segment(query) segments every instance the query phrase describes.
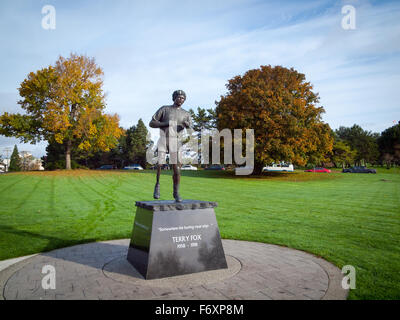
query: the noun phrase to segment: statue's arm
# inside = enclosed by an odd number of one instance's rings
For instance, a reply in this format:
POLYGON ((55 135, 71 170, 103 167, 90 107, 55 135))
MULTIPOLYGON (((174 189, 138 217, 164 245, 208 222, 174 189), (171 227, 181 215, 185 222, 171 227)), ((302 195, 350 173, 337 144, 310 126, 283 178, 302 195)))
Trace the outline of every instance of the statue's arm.
POLYGON ((187 129, 193 129, 192 123, 191 121, 191 117, 189 113, 187 114, 189 115, 187 115, 182 123, 183 124, 178 125, 177 127, 177 131, 180 132, 186 128, 187 129))
POLYGON ((187 118, 185 122, 185 124, 184 122, 186 128, 190 128, 193 129, 193 126, 190 114, 188 114, 187 118))
POLYGON ((159 128, 168 127, 169 123, 165 121, 162 121, 164 117, 164 110, 165 109, 161 108, 153 115, 151 122, 150 120, 149 126, 152 128, 159 128))

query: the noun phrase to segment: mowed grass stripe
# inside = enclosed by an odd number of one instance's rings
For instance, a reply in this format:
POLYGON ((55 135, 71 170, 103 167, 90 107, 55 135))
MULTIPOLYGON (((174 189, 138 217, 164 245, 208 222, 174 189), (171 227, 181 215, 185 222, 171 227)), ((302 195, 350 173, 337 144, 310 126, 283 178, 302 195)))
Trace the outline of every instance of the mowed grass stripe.
POLYGON ((8 192, 4 192, 1 203, 1 209, 2 217, 8 220, 16 225, 20 225, 26 222, 26 218, 21 218, 26 215, 34 216, 37 212, 41 213, 39 208, 47 209, 43 205, 44 199, 46 199, 49 192, 49 187, 45 180, 38 178, 33 179, 25 179, 23 184, 19 184, 19 188, 22 188, 23 192, 19 190, 14 192, 11 188, 8 192))
POLYGON ((83 209, 80 219, 84 223, 79 227, 81 231, 86 237, 90 238, 94 236, 101 236, 102 230, 105 228, 109 228, 109 224, 120 225, 127 217, 131 218, 133 213, 133 208, 131 208, 126 204, 121 205, 121 201, 117 201, 110 192, 109 184, 98 186, 94 179, 87 179, 83 177, 70 177, 70 182, 74 187, 76 192, 81 199, 91 205, 90 208, 85 212, 83 209), (107 196, 103 196, 103 194, 110 194, 107 196))
POLYGON ((16 185, 22 181, 28 179, 28 177, 21 175, 12 175, 12 176, 9 181, 5 179, 0 179, 0 194, 3 194, 8 192, 9 191, 16 185))
POLYGON ((101 183, 98 179, 94 178, 89 178, 79 177, 80 181, 93 193, 98 195, 102 200, 106 210, 109 214, 118 209, 119 210, 123 209, 129 211, 133 210, 132 203, 127 200, 129 195, 129 193, 122 194, 125 193, 117 189, 121 186, 121 180, 110 180, 107 176, 105 183, 101 183))

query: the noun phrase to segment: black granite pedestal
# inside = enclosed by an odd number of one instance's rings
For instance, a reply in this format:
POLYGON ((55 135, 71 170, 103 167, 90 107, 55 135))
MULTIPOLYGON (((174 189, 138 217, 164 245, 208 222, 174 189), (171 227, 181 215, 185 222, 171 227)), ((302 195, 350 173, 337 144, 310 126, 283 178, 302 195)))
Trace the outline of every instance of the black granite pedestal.
POLYGON ((218 203, 213 202, 193 200, 185 200, 179 203, 172 201, 142 201, 136 202, 137 209, 127 259, 146 279, 154 279, 199 272, 227 268, 227 265, 214 210, 218 203))

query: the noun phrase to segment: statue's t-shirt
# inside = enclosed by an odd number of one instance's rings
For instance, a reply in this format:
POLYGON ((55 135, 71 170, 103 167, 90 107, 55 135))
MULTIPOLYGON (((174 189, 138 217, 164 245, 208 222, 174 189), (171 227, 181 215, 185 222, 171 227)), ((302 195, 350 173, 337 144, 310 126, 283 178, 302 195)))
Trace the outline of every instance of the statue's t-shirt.
MULTIPOLYGON (((179 107, 171 106, 163 106, 154 114, 150 123, 150 127, 155 128, 160 128, 160 138, 158 142, 158 148, 157 146, 159 152, 170 152, 168 151, 177 152, 174 150, 170 150, 169 141, 169 137, 174 138, 178 138, 178 133, 186 127, 185 123, 190 125, 188 127, 192 127, 191 117, 189 112, 179 107), (171 122, 176 123, 176 126, 168 126, 171 122)), ((171 149, 175 149, 172 147, 176 144, 171 144, 171 149)))

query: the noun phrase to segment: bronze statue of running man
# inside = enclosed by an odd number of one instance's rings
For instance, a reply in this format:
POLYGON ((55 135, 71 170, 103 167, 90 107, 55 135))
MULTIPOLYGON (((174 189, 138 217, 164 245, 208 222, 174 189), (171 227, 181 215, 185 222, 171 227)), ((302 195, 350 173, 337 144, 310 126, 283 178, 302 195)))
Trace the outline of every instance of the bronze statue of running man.
POLYGON ((162 106, 154 115, 151 120, 149 126, 153 128, 160 128, 160 137, 157 148, 158 158, 159 160, 157 164, 157 177, 153 195, 155 200, 160 198, 160 185, 159 181, 161 172, 161 162, 166 158, 166 154, 170 153, 170 163, 172 164, 173 172, 173 196, 176 202, 181 202, 182 200, 179 194, 180 176, 180 171, 181 161, 178 148, 177 147, 177 143, 169 143, 172 141, 177 142, 179 133, 186 128, 192 128, 192 125, 190 113, 181 108, 186 99, 186 95, 184 91, 180 90, 173 91, 172 99, 174 103, 173 105, 162 106))

